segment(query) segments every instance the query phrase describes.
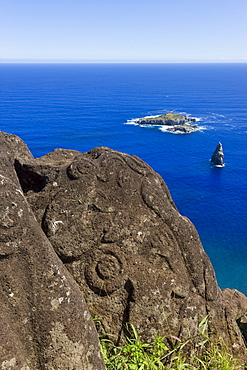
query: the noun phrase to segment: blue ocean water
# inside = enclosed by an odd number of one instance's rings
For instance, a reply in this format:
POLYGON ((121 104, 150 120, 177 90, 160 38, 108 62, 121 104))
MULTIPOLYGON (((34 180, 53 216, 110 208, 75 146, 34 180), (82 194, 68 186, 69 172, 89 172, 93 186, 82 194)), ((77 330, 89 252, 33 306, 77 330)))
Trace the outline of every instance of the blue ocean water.
POLYGON ((247 186, 247 64, 0 64, 1 85, 0 130, 20 136, 28 145, 35 157, 39 157, 58 147, 74 149, 84 152, 96 146, 104 146, 139 156, 161 174, 168 185, 172 195, 180 212, 191 219, 198 231, 205 249, 214 265, 218 282, 221 288, 229 287, 238 289, 247 295, 247 186), (199 125, 205 129, 189 135, 176 135, 160 131, 159 127, 143 127, 127 124, 128 120, 144 116, 165 113, 169 111, 187 114, 200 119, 199 125), (219 140, 223 144, 226 166, 222 168, 210 168, 209 160, 219 140))

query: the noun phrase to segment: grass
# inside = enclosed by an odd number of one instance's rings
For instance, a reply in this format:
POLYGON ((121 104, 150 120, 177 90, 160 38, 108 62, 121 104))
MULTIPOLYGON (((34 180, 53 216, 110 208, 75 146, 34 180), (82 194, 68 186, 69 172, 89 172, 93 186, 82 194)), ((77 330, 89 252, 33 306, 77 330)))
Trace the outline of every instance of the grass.
POLYGON ((183 342, 177 337, 169 335, 169 342, 174 344, 167 347, 166 337, 158 337, 157 335, 152 343, 148 343, 142 342, 134 326, 130 324, 127 325, 129 335, 126 338, 126 344, 122 346, 117 346, 108 338, 104 336, 100 336, 101 349, 107 370, 161 370, 165 369, 172 370, 180 370, 184 369, 197 370, 231 370, 246 369, 238 360, 233 358, 227 346, 217 343, 213 343, 206 334, 207 318, 204 318, 199 325, 199 334, 193 338, 192 337, 183 342))
POLYGON ((170 113, 165 113, 167 114, 163 114, 158 116, 144 117, 140 119, 143 121, 149 121, 150 119, 155 120, 163 120, 164 122, 170 120, 177 120, 175 119, 184 120, 185 118, 186 117, 180 114, 170 113))

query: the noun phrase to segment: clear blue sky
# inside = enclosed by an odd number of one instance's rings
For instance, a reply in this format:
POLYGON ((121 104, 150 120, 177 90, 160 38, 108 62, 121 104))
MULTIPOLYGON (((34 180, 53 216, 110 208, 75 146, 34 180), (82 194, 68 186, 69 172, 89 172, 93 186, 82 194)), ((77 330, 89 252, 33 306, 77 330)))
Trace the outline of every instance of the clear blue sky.
POLYGON ((247 0, 0 0, 0 60, 5 61, 38 61, 42 60, 51 61, 68 61, 153 62, 247 62, 247 0))

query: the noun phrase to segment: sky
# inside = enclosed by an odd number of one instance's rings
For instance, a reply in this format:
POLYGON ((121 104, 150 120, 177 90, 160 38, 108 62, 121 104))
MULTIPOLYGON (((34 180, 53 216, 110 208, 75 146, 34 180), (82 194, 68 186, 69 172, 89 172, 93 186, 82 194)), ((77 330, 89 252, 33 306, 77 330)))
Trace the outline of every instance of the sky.
POLYGON ((247 0, 0 0, 0 62, 16 62, 20 61, 31 62, 150 62, 247 62, 247 0))

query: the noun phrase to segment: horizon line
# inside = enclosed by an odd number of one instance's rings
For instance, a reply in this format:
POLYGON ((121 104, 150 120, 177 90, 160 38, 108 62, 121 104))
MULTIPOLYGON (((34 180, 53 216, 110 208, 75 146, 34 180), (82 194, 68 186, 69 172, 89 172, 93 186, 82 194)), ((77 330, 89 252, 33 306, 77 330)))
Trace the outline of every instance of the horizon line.
POLYGON ((73 60, 55 59, 51 60, 47 59, 0 59, 0 64, 228 64, 232 63, 237 64, 243 64, 247 63, 247 59, 245 60, 165 60, 158 61, 150 60, 73 60))

